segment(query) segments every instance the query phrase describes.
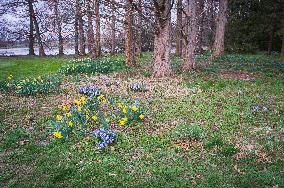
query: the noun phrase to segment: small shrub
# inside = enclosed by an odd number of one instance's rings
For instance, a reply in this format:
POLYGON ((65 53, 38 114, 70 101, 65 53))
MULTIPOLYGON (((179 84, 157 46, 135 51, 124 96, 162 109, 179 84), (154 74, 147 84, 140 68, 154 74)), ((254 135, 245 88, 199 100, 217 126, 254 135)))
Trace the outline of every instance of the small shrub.
POLYGON ((239 149, 234 146, 236 145, 230 144, 223 146, 220 153, 227 157, 229 156, 233 156, 233 155, 238 153, 239 151, 239 149))
POLYGON ((195 140, 199 140, 203 138, 203 130, 200 126, 196 125, 191 125, 183 124, 185 125, 181 125, 177 126, 173 134, 173 137, 176 139, 184 139, 195 140))
POLYGON ((211 136, 205 144, 205 148, 210 149, 216 146, 219 147, 223 146, 224 144, 223 140, 219 134, 215 134, 211 136))

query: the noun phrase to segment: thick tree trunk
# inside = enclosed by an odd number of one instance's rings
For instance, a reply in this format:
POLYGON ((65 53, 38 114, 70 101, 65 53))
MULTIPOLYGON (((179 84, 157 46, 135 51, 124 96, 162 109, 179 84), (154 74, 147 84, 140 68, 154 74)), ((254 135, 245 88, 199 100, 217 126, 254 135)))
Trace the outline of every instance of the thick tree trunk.
POLYGON ((95 57, 95 49, 94 44, 95 40, 94 38, 93 21, 93 13, 91 4, 91 0, 88 0, 87 3, 87 10, 88 26, 88 34, 87 32, 88 40, 88 51, 91 55, 92 53, 92 57, 95 57))
POLYGON ((171 20, 171 0, 166 0, 161 3, 156 2, 155 7, 155 17, 156 23, 154 44, 153 63, 153 69, 154 74, 152 74, 156 77, 160 77, 167 76, 172 74, 170 58, 171 42, 170 36, 171 20))
POLYGON ((284 57, 284 35, 282 38, 282 45, 281 52, 281 56, 284 57))
POLYGON ((176 55, 180 57, 182 56, 182 0, 177 0, 177 16, 176 33, 176 55))
POLYGON ((47 54, 45 54, 43 45, 42 41, 39 27, 35 13, 33 6, 33 0, 28 0, 29 8, 31 12, 32 17, 35 28, 36 34, 38 40, 39 50, 39 56, 44 56, 47 54))
MULTIPOLYGON (((142 54, 142 17, 138 15, 137 18, 137 32, 136 47, 136 54, 137 56, 141 56, 142 54)), ((138 0, 138 8, 142 14, 142 0, 138 0)))
POLYGON ((195 59, 195 51, 197 43, 197 36, 198 30, 197 26, 198 20, 196 13, 197 15, 197 1, 187 0, 187 4, 186 11, 187 19, 189 19, 189 24, 186 26, 188 27, 186 35, 187 36, 186 41, 185 55, 184 56, 182 69, 185 73, 186 72, 192 69, 195 69, 196 64, 195 59))
POLYGON ((134 65, 134 54, 133 37, 133 10, 131 5, 128 0, 127 2, 126 0, 126 19, 125 30, 126 34, 125 39, 125 61, 127 66, 130 67, 134 65))
POLYGON ((64 55, 64 42, 62 34, 61 19, 60 17, 58 8, 59 4, 59 0, 55 0, 54 3, 54 12, 55 16, 56 26, 58 30, 58 41, 59 55, 64 55))
POLYGON ((96 57, 99 57, 101 54, 101 40, 100 36, 101 38, 100 29, 100 0, 95 0, 95 11, 96 21, 95 19, 96 23, 96 40, 95 38, 96 43, 95 47, 96 49, 96 57))
POLYGON ((115 25, 116 21, 115 12, 115 6, 116 5, 112 4, 112 11, 111 26, 111 55, 114 55, 115 54, 116 40, 115 29, 116 31, 115 25))
POLYGON ((227 15, 228 0, 220 0, 219 11, 216 24, 216 30, 214 42, 213 47, 213 58, 219 57, 220 56, 224 54, 224 41, 225 31, 225 27, 227 20, 227 15))
POLYGON ((75 49, 75 55, 79 55, 79 37, 78 24, 78 20, 76 15, 75 18, 75 23, 74 27, 75 31, 75 47, 74 45, 75 49))
POLYGON ((32 8, 31 4, 29 2, 29 24, 30 28, 28 37, 29 37, 29 55, 35 55, 34 48, 34 27, 33 22, 32 11, 31 7, 32 8))
POLYGON ((271 29, 269 33, 268 49, 268 55, 271 55, 272 50, 273 40, 274 34, 273 27, 271 27, 271 29))

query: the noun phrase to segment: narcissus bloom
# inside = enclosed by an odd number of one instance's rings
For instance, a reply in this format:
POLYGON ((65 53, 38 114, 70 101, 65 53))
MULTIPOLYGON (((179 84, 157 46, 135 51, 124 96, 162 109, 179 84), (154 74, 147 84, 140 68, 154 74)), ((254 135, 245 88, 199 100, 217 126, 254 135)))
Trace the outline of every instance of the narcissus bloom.
POLYGON ((53 134, 55 137, 61 139, 59 138, 63 138, 62 134, 59 132, 54 132, 53 134))
POLYGON ((118 103, 117 107, 118 105, 118 108, 123 108, 123 105, 120 103, 118 103))
POLYGON ((123 113, 127 113, 127 107, 124 107, 123 109, 123 113))
POLYGON ((80 113, 82 110, 82 109, 79 105, 77 109, 80 113))
POLYGON ((92 118, 95 122, 97 120, 97 116, 92 116, 92 118))
POLYGON ((128 118, 126 117, 122 118, 122 120, 126 122, 127 120, 128 122, 128 118))
POLYGON ((83 96, 79 99, 81 99, 81 101, 85 101, 87 99, 83 96))
POLYGON ((59 115, 57 115, 56 118, 57 121, 61 121, 63 118, 63 116, 59 115))
POLYGON ((145 117, 143 114, 140 114, 139 117, 142 121, 145 117))
POLYGON ((78 100, 74 100, 74 103, 79 106, 80 104, 81 106, 81 102, 78 100))
POLYGON ((67 106, 65 104, 62 108, 63 111, 66 111, 67 110, 67 106))
POLYGON ((136 106, 133 106, 132 109, 135 113, 138 109, 136 106))
POLYGON ((69 121, 68 124, 69 127, 72 127, 73 125, 72 121, 69 121))
POLYGON ((66 115, 67 117, 71 117, 71 113, 69 112, 67 112, 66 115))
POLYGON ((123 126, 125 125, 125 121, 123 120, 119 120, 120 125, 123 126))

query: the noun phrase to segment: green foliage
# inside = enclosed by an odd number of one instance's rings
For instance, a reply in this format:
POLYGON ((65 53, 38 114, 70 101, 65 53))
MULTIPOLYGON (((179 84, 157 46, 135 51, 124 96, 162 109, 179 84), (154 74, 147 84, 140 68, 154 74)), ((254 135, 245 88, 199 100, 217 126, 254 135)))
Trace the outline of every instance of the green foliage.
POLYGON ((224 144, 223 140, 220 134, 214 134, 206 141, 205 146, 205 148, 210 149, 216 146, 218 147, 222 147, 224 144))
POLYGON ((234 146, 236 145, 230 144, 223 146, 221 150, 221 154, 222 154, 227 157, 230 156, 232 156, 238 153, 239 151, 239 149, 234 146))
POLYGON ((20 140, 29 138, 29 136, 24 129, 20 128, 16 128, 14 129, 9 131, 9 132, 6 136, 5 134, 4 140, 0 145, 0 150, 8 149, 9 148, 13 148, 17 147, 17 141, 21 141, 20 140))
POLYGON ((60 68, 60 73, 67 75, 81 73, 93 74, 98 73, 108 73, 121 70, 124 68, 125 68, 124 62, 123 60, 115 59, 102 59, 96 60, 86 59, 84 60, 75 60, 71 61, 66 65, 60 68))
POLYGON ((196 125, 181 124, 183 125, 178 125, 175 129, 173 133, 173 137, 176 139, 185 139, 194 140, 198 140, 202 139, 204 135, 203 130, 200 126, 196 125))

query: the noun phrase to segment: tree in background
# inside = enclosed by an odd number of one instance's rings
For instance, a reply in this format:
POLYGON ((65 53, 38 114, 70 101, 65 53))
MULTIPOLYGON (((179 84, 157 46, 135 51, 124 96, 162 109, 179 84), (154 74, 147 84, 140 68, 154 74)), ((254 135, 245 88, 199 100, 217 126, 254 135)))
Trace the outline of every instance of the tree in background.
POLYGON ((135 64, 134 61, 135 61, 134 56, 135 55, 134 50, 133 33, 133 9, 131 3, 127 0, 125 3, 125 9, 126 7, 125 13, 126 11, 125 18, 125 34, 126 32, 125 41, 125 61, 127 66, 130 67, 134 65, 135 64))

